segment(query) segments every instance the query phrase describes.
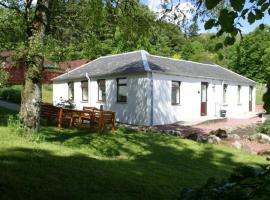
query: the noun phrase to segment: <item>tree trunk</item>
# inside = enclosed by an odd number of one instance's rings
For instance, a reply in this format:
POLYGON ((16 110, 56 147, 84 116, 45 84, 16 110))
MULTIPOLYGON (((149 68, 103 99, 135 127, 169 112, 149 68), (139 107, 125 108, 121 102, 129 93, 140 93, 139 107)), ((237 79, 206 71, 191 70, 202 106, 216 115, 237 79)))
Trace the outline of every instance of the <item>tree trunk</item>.
POLYGON ((28 36, 28 46, 26 58, 26 68, 25 81, 22 94, 21 110, 20 115, 21 122, 28 133, 36 132, 39 128, 40 118, 40 110, 42 98, 42 75, 44 59, 43 52, 43 47, 46 29, 48 22, 48 12, 49 4, 50 0, 38 0, 37 2, 34 20, 33 20, 31 33, 28 36))

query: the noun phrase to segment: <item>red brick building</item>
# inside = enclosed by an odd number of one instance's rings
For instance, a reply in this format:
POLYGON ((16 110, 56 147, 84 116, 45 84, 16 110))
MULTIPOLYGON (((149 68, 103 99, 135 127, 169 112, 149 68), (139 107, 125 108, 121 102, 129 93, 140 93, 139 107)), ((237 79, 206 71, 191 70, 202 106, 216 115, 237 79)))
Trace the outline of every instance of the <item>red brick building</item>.
MULTIPOLYGON (((15 51, 2 51, 4 52, 0 52, 0 67, 4 68, 8 73, 9 71, 9 78, 8 82, 11 84, 23 84, 24 82, 25 68, 25 64, 22 62, 17 62, 13 61, 13 58, 12 58, 15 53, 15 51)), ((88 62, 88 60, 84 59, 79 60, 65 61, 63 62, 55 63, 51 61, 45 60, 44 64, 43 79, 43 83, 51 83, 51 79, 52 79, 68 71, 76 68, 88 62)))

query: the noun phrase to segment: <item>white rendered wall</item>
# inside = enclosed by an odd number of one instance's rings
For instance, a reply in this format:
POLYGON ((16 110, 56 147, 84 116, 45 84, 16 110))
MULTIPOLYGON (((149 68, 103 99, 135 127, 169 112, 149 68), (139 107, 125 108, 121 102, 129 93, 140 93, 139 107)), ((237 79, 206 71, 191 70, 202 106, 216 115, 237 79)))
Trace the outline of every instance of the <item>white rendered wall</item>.
POLYGON ((145 75, 122 76, 116 77, 111 77, 106 79, 106 102, 98 102, 98 88, 97 79, 91 79, 90 98, 90 105, 99 108, 103 104, 105 110, 110 110, 116 112, 116 120, 123 123, 143 125, 150 125, 150 108, 151 110, 150 101, 150 80, 145 73, 145 75), (127 103, 117 102, 117 83, 116 78, 123 78, 126 77, 127 79, 127 86, 128 90, 127 97, 127 103))
POLYGON ((60 102, 60 98, 67 100, 68 98, 68 84, 65 82, 59 82, 55 83, 54 81, 53 86, 53 104, 55 105, 60 102))
MULTIPOLYGON (((219 116, 220 109, 226 109, 228 117, 239 117, 239 116, 249 112, 249 85, 241 84, 241 104, 238 104, 237 99, 237 94, 238 84, 233 82, 224 82, 224 84, 228 84, 227 93, 227 102, 225 106, 223 103, 223 89, 221 80, 194 78, 153 73, 152 77, 153 81, 153 124, 168 124, 180 121, 187 121, 201 118, 201 82, 207 82, 209 83, 207 91, 208 98, 207 105, 207 116, 213 117, 215 116, 219 116), (171 80, 181 81, 180 105, 171 105, 171 80)), ((151 125, 151 89, 150 85, 151 81, 151 77, 144 74, 139 75, 112 77, 100 77, 99 79, 106 79, 106 102, 98 102, 98 90, 97 79, 92 78, 89 84, 89 96, 88 101, 84 102, 82 99, 81 80, 74 81, 74 101, 77 109, 82 109, 83 106, 93 106, 99 108, 102 104, 105 110, 111 110, 116 112, 117 121, 124 123, 142 125, 151 125), (128 90, 127 99, 127 103, 119 103, 116 101, 117 89, 116 78, 122 78, 127 77, 127 84, 128 90)), ((55 105, 59 100, 61 96, 64 99, 68 99, 68 83, 62 83, 54 82, 53 87, 53 101, 55 105)), ((254 85, 253 92, 253 113, 255 110, 255 93, 256 89, 254 85)))
MULTIPOLYGON (((116 120, 123 123, 143 125, 150 125, 151 96, 150 95, 150 80, 146 74, 142 74, 140 75, 124 76, 114 77, 101 77, 97 79, 91 79, 90 80, 88 88, 88 101, 82 101, 81 81, 74 81, 74 102, 77 109, 81 109, 85 106, 91 106, 99 108, 103 104, 104 110, 110 110, 116 112, 116 120), (127 84, 128 90, 126 103, 117 102, 117 85, 116 78, 123 78, 126 77, 127 79, 127 84), (102 102, 98 102, 98 85, 97 80, 100 79, 106 79, 106 101, 102 102)), ((64 99, 68 99, 68 83, 59 83, 55 82, 53 85, 53 101, 55 105, 59 100, 61 96, 64 99)))
MULTIPOLYGON (((227 101, 226 105, 223 105, 223 88, 221 80, 207 79, 185 77, 160 74, 154 73, 153 76, 153 123, 154 125, 161 124, 168 124, 173 123, 179 121, 187 121, 201 118, 201 82, 208 82, 207 95, 207 116, 213 117, 218 116, 221 108, 227 110, 227 116, 230 117, 240 117, 238 116, 249 112, 249 85, 239 84, 242 86, 241 91, 241 104, 238 104, 237 99, 237 94, 238 84, 230 82, 223 82, 228 85, 227 92, 227 101), (171 105, 171 80, 181 81, 180 92, 180 105, 171 105)), ((255 111, 255 86, 253 92, 253 111, 255 111)))

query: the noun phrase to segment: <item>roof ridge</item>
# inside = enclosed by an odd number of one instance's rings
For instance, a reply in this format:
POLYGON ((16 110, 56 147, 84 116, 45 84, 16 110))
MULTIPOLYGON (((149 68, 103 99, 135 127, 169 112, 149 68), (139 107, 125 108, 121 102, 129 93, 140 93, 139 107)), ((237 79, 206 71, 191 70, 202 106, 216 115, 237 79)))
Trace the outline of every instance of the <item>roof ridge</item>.
POLYGON ((162 58, 173 60, 178 61, 189 62, 199 64, 212 66, 216 67, 216 64, 208 64, 199 62, 186 60, 173 58, 162 56, 155 55, 149 54, 152 56, 162 58))
POLYGON ((150 72, 151 70, 147 57, 148 54, 149 56, 149 53, 144 50, 141 50, 141 55, 143 63, 144 69, 145 71, 150 72))
POLYGON ((101 58, 103 58, 112 57, 124 55, 128 54, 137 53, 145 50, 134 50, 136 51, 127 52, 116 54, 111 54, 103 56, 98 57, 101 58))

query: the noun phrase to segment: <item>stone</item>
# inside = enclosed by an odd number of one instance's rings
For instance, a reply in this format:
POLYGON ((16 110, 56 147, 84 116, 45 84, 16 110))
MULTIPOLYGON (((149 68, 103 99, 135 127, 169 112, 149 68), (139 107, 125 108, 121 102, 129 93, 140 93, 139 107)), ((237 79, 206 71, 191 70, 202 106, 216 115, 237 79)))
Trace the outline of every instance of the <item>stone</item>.
POLYGON ((221 140, 218 136, 214 135, 209 135, 207 139, 207 143, 214 144, 220 144, 221 140))
POLYGON ((241 139, 239 135, 235 134, 228 134, 228 139, 231 140, 240 140, 241 139))
POLYGON ((196 141, 197 141, 198 137, 198 134, 194 133, 187 135, 186 138, 189 139, 196 141))
POLYGON ((257 153, 259 155, 270 157, 270 150, 262 150, 257 153))
POLYGON ((267 135, 262 133, 259 133, 255 134, 249 137, 249 140, 254 141, 256 141, 260 143, 266 144, 270 144, 270 136, 267 135))
POLYGON ((214 131, 211 131, 210 133, 211 135, 215 135, 220 138, 227 138, 228 136, 227 132, 225 132, 227 131, 222 129, 218 129, 214 131))
POLYGON ((238 141, 234 141, 231 145, 235 148, 237 149, 241 149, 242 148, 242 144, 238 141))

